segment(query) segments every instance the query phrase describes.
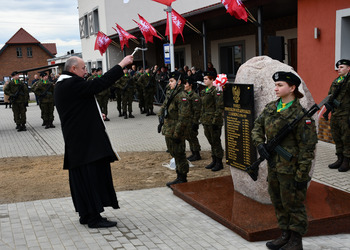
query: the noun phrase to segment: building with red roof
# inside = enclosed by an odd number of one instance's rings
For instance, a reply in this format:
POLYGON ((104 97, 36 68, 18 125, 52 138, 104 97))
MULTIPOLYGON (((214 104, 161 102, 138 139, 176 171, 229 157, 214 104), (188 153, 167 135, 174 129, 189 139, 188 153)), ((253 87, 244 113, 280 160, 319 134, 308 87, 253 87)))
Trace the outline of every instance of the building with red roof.
MULTIPOLYGON (((42 66, 47 65, 47 60, 55 57, 57 53, 56 43, 42 43, 35 38, 25 30, 21 27, 5 44, 0 51, 0 80, 2 80, 6 77, 10 76, 11 72, 16 71, 20 71, 24 69, 33 68, 42 66)), ((32 79, 32 75, 36 72, 32 72, 27 76, 32 79)))

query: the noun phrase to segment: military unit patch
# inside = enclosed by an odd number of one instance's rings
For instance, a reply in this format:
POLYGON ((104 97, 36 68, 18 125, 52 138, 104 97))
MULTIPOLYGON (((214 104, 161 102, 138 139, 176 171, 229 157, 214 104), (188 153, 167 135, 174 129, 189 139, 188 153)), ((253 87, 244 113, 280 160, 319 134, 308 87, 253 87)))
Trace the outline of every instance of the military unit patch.
POLYGON ((182 101, 187 101, 187 98, 182 98, 182 101))
POLYGON ((305 121, 306 124, 309 125, 313 122, 312 121, 308 119, 308 120, 305 121))

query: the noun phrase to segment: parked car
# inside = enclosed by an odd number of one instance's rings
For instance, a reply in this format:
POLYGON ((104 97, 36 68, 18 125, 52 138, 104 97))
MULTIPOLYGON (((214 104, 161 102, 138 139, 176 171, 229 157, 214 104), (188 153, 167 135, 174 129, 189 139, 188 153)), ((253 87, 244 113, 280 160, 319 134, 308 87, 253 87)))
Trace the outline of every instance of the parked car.
POLYGON ((4 85, 0 85, 0 103, 4 103, 4 85))

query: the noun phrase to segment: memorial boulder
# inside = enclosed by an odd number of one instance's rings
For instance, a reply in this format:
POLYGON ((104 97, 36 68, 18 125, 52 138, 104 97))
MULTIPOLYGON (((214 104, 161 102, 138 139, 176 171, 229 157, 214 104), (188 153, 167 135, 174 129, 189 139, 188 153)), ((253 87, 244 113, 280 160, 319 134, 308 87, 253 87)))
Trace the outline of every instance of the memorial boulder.
MULTIPOLYGON (((236 75, 235 84, 253 84, 254 94, 254 120, 262 111, 266 104, 277 99, 274 89, 274 82, 271 75, 278 71, 290 71, 298 75, 291 66, 272 59, 266 56, 258 56, 260 57, 255 57, 249 60, 240 67, 236 75)), ((265 161, 260 164, 259 176, 257 181, 253 181, 249 175, 244 171, 236 167, 230 167, 235 190, 236 191, 248 197, 261 203, 268 204, 272 203, 268 194, 267 171, 267 162, 265 161)), ((299 91, 305 95, 300 101, 303 107, 307 109, 311 107, 314 103, 314 101, 304 81, 301 79, 302 83, 299 87, 299 91)), ((313 160, 310 177, 312 174, 315 163, 313 160)))

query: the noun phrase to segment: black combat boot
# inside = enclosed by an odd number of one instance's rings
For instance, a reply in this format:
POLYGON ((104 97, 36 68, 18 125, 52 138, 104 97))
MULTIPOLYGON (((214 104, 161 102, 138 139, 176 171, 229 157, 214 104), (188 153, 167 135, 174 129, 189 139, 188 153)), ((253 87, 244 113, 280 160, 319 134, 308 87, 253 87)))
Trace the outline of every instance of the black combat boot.
POLYGON ((339 168, 343 161, 343 154, 340 153, 335 155, 337 155, 337 161, 327 166, 331 169, 335 169, 339 168))
POLYGON ((191 160, 194 156, 194 151, 190 151, 193 153, 188 157, 187 156, 187 160, 191 161, 191 160))
POLYGON ((120 109, 118 109, 119 115, 119 117, 122 117, 123 115, 120 109))
POLYGON ((49 126, 51 127, 49 128, 55 128, 54 124, 53 126, 53 121, 51 121, 49 126))
POLYGON ((343 158, 343 162, 342 163, 338 169, 339 172, 348 172, 346 171, 350 170, 349 162, 349 158, 344 156, 343 158))
POLYGON ((46 125, 46 121, 43 121, 42 126, 45 126, 46 125))
POLYGON ((45 125, 45 129, 49 129, 50 127, 50 123, 49 122, 45 122, 46 126, 45 125))
POLYGON ((201 157, 199 151, 192 151, 192 155, 186 159, 190 160, 188 161, 194 161, 201 160, 201 157))
POLYGON ((135 118, 132 114, 132 112, 129 112, 129 118, 135 118))
POLYGON ((215 172, 215 171, 219 171, 223 169, 224 167, 223 168, 222 158, 217 158, 216 156, 216 163, 215 165, 211 170, 215 172))
POLYGON ((150 111, 150 115, 157 115, 153 112, 153 108, 151 108, 150 111))
POLYGON ((144 108, 140 107, 140 114, 143 114, 143 109, 144 108))
POLYGON ((128 119, 128 116, 126 112, 124 112, 124 119, 128 119))
POLYGON ((267 242, 266 245, 268 249, 279 249, 286 244, 287 244, 291 236, 291 231, 287 230, 282 230, 282 233, 280 237, 274 240, 270 241, 267 242))
POLYGON ((288 243, 283 246, 284 247, 278 248, 281 250, 301 250, 303 249, 302 242, 302 237, 299 233, 292 231, 291 230, 291 235, 289 240, 288 243))
POLYGON ((151 114, 149 109, 147 109, 147 111, 146 116, 150 116, 151 114))
POLYGON ((105 121, 110 121, 110 120, 106 115, 105 121))
POLYGON ((16 124, 16 130, 20 129, 21 125, 20 124, 16 124))
POLYGON ((18 132, 25 131, 27 130, 25 124, 20 125, 20 128, 18 130, 18 132))
POLYGON ((144 107, 141 113, 142 114, 146 114, 147 113, 145 108, 144 107))
POLYGON ((216 157, 214 156, 212 156, 212 162, 204 168, 208 169, 212 169, 216 164, 216 157))
POLYGON ((187 181, 187 174, 180 174, 178 171, 177 173, 177 178, 173 181, 166 183, 166 184, 170 189, 171 187, 171 185, 182 183, 186 183, 187 181))

